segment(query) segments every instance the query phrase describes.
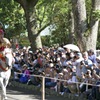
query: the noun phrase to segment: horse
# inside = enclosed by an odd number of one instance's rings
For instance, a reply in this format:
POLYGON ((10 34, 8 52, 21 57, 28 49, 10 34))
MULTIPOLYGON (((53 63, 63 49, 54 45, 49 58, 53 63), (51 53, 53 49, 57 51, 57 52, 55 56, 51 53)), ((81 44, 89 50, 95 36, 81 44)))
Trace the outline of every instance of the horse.
POLYGON ((13 62, 13 58, 12 51, 10 47, 11 45, 8 39, 7 38, 3 38, 4 42, 5 45, 3 45, 4 49, 2 50, 0 50, 0 84, 2 91, 1 96, 1 100, 6 100, 7 99, 6 92, 6 88, 8 84, 10 76, 11 76, 11 70, 13 62))

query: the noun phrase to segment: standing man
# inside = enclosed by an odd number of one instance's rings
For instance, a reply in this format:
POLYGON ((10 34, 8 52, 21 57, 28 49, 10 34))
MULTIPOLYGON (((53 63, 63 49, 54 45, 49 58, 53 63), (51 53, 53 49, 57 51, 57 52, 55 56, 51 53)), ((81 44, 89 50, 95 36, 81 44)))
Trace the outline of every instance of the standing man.
POLYGON ((93 66, 92 67, 93 64, 91 60, 89 59, 88 54, 89 53, 85 52, 83 54, 83 60, 81 62, 81 69, 84 74, 86 74, 88 69, 91 70, 93 66))

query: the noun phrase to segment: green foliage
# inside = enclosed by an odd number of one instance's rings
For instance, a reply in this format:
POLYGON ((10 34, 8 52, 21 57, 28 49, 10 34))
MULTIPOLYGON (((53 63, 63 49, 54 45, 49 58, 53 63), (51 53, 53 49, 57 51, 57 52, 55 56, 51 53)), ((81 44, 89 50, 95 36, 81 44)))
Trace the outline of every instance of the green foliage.
POLYGON ((97 10, 93 11, 93 15, 92 13, 93 19, 94 17, 97 21, 99 19, 100 21, 100 10, 97 10))
MULTIPOLYGON (((58 1, 52 0, 39 0, 38 4, 36 6, 36 10, 37 18, 38 28, 37 28, 38 30, 42 28, 42 27, 48 23, 53 24, 55 24, 56 28, 56 29, 57 30, 53 31, 52 36, 46 36, 46 39, 43 40, 43 43, 45 43, 44 40, 46 41, 49 40, 46 45, 51 45, 57 43, 63 43, 67 42, 68 38, 68 34, 69 34, 68 30, 70 26, 69 25, 69 21, 70 21, 69 17, 69 13, 71 8, 70 3, 69 5, 68 0, 56 0, 58 1)), ((7 37, 13 38, 14 37, 19 37, 21 33, 24 33, 26 31, 24 13, 23 9, 21 8, 19 4, 18 4, 12 0, 10 0, 10 2, 7 1, 9 0, 3 0, 6 1, 2 3, 0 9, 1 7, 0 11, 2 15, 2 18, 0 18, 5 25, 7 25, 6 32, 7 37), (6 6, 3 6, 4 5, 6 6)))
POLYGON ((92 9, 91 2, 92 4, 91 0, 86 0, 86 5, 87 17, 87 23, 89 23, 90 22, 91 10, 92 9))
POLYGON ((46 24, 51 23, 52 25, 51 19, 54 13, 53 12, 55 2, 52 0, 39 0, 38 4, 36 6, 36 12, 38 25, 38 29, 39 29, 46 25, 46 24))
POLYGON ((57 3, 57 7, 55 7, 60 9, 59 10, 58 12, 57 9, 56 9, 57 13, 55 15, 57 16, 54 16, 55 21, 54 19, 54 21, 56 25, 57 28, 55 32, 52 33, 54 36, 55 37, 59 36, 57 37, 59 38, 55 40, 57 41, 61 44, 65 43, 63 44, 65 44, 69 41, 68 38, 69 36, 70 22, 71 17, 70 16, 71 6, 68 1, 64 1, 64 0, 60 3, 57 3))
POLYGON ((19 39, 19 43, 23 46, 29 46, 30 44, 29 39, 25 36, 21 36, 19 39))
POLYGON ((69 26, 70 20, 70 16, 71 6, 69 2, 67 1, 69 0, 59 0, 55 1, 53 0, 49 0, 48 2, 48 0, 44 2, 41 2, 41 4, 44 8, 45 6, 45 9, 46 13, 45 13, 47 17, 47 20, 49 20, 51 24, 55 25, 56 27, 54 31, 52 32, 51 36, 42 37, 42 39, 43 45, 47 45, 48 47, 48 45, 59 44, 64 44, 68 43, 69 39, 68 36, 69 38, 69 32, 70 24, 69 26), (45 41, 49 40, 48 41, 48 42, 45 41))
POLYGON ((51 36, 41 36, 42 42, 44 46, 51 46, 53 44, 52 41, 51 36))
MULTIPOLYGON (((38 25, 37 29, 40 30, 41 28, 49 23, 51 24, 49 25, 55 25, 56 27, 54 31, 52 32, 51 36, 47 36, 43 37, 42 38, 43 45, 52 46, 50 45, 57 44, 66 44, 70 40, 69 36, 70 32, 71 24, 70 25, 71 20, 70 13, 72 9, 72 5, 70 4, 70 0, 39 0, 36 6, 35 5, 36 10, 37 20, 38 25)), ((6 26, 5 31, 6 29, 6 36, 9 38, 17 37, 22 45, 28 44, 29 46, 29 42, 25 35, 23 36, 21 36, 22 33, 26 33, 26 23, 24 15, 24 12, 22 8, 19 3, 14 2, 14 0, 0 0, 0 21, 6 26)), ((91 10, 91 0, 86 0, 87 16, 87 20, 88 24, 90 22, 91 10)), ((97 11, 93 11, 93 17, 96 19, 100 19, 100 10, 95 10, 97 11)), ((100 47, 100 42, 98 37, 97 46, 98 47, 100 47)), ((99 38, 100 36, 100 30, 98 36, 99 38)), ((87 33, 84 35, 87 35, 88 31, 87 33)))
POLYGON ((99 27, 97 40, 97 49, 99 49, 100 51, 100 25, 99 23, 99 27))
POLYGON ((6 37, 11 38, 16 37, 16 36, 21 34, 23 31, 23 33, 26 31, 25 24, 26 26, 25 22, 24 11, 23 10, 18 3, 14 2, 14 0, 3 0, 3 3, 2 1, 2 0, 1 0, 0 7, 0 20, 4 25, 6 28, 5 29, 6 33, 6 37))
POLYGON ((5 28, 5 33, 6 31, 5 37, 10 38, 8 39, 12 39, 14 38, 18 39, 20 45, 21 44, 28 45, 25 43, 29 43, 28 40, 29 39, 24 39, 27 41, 20 41, 22 37, 20 36, 22 33, 26 33, 26 23, 24 15, 24 11, 20 5, 21 4, 19 4, 15 2, 13 1, 15 0, 1 0, 0 3, 0 21, 4 24, 5 28))

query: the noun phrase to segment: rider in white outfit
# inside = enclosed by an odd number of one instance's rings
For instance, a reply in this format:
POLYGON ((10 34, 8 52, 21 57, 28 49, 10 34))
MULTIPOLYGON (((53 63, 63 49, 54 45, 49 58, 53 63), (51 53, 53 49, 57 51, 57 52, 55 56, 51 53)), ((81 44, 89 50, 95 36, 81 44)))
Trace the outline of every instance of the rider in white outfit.
POLYGON ((9 81, 9 80, 11 73, 12 62, 13 60, 12 51, 10 47, 11 45, 8 39, 4 38, 3 39, 3 35, 4 35, 2 30, 0 30, 0 86, 2 90, 1 96, 1 100, 6 100, 7 99, 6 92, 6 87, 9 81))

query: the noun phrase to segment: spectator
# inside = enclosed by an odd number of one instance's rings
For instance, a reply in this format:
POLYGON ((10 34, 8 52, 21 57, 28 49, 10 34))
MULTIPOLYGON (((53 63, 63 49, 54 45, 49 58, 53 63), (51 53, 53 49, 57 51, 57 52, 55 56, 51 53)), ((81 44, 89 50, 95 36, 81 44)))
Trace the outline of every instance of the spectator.
POLYGON ((27 70, 27 65, 25 63, 22 67, 23 69, 22 70, 22 74, 19 80, 21 83, 27 83, 30 77, 30 73, 28 69, 27 70))
POLYGON ((88 53, 86 52, 83 53, 83 59, 85 59, 81 61, 81 69, 84 74, 86 74, 88 69, 91 69, 93 64, 91 60, 88 59, 88 53))
POLYGON ((93 63, 97 64, 96 57, 96 55, 92 49, 91 48, 88 52, 89 57, 88 55, 88 57, 92 62, 93 63))
MULTIPOLYGON (((25 54, 25 51, 22 51, 24 55, 28 55, 24 58, 28 59, 26 60, 25 61, 23 56, 24 63, 25 63, 29 66, 26 68, 30 68, 31 73, 29 74, 33 75, 29 78, 28 84, 32 84, 36 86, 40 86, 41 82, 41 79, 34 76, 34 74, 39 75, 45 75, 46 78, 45 83, 46 88, 52 89, 56 89, 54 88, 57 87, 56 90, 57 91, 61 93, 61 94, 66 93, 77 93, 76 88, 76 84, 74 83, 78 81, 82 83, 85 82, 90 79, 92 79, 100 76, 98 73, 99 73, 99 69, 100 69, 98 65, 99 65, 99 59, 96 58, 96 60, 98 60, 97 65, 95 62, 92 58, 93 55, 95 54, 88 52, 84 52, 82 58, 82 54, 79 52, 73 52, 70 50, 69 49, 63 52, 64 51, 58 51, 57 48, 45 48, 44 46, 44 48, 36 50, 36 52, 35 52, 30 55, 30 54, 31 53, 27 51, 25 54), (97 71, 96 72, 96 74, 93 74, 93 70, 97 71), (96 75, 97 73, 98 75, 98 76, 96 75), (54 78, 56 79, 51 79, 54 78), (59 79, 58 81, 56 80, 59 79), (28 52, 29 54, 27 54, 28 52), (42 74, 43 73, 45 74, 42 74), (66 81, 63 81, 64 80, 66 81)), ((84 86, 80 88, 81 90, 81 92, 86 92, 86 85, 82 85, 84 86)), ((90 81, 88 81, 91 85, 93 83, 90 81)), ((18 59, 18 55, 15 55, 18 59)), ((20 60, 18 60, 18 63, 20 63, 20 60)), ((19 59, 21 58, 19 55, 19 59)), ((94 83, 97 84, 97 83, 98 82, 94 83)), ((90 89, 90 86, 89 87, 90 89)))

